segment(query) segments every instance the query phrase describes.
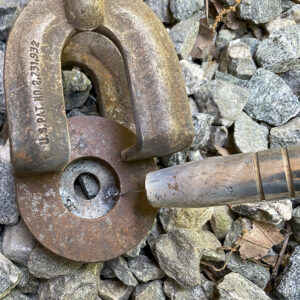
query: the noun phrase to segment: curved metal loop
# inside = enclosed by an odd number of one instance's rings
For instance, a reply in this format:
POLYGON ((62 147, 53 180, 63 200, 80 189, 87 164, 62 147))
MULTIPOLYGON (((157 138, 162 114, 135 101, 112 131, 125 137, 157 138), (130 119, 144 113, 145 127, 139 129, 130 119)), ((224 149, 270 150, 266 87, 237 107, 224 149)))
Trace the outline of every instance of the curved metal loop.
POLYGON ((174 48, 165 29, 151 9, 139 0, 90 0, 91 7, 99 5, 99 9, 95 11, 86 9, 83 2, 79 0, 72 11, 69 7, 73 0, 55 0, 50 1, 38 0, 31 0, 16 21, 9 38, 6 51, 5 72, 5 84, 8 121, 10 134, 12 161, 15 172, 19 175, 48 172, 61 169, 68 161, 70 156, 70 144, 63 99, 61 68, 61 53, 68 40, 80 30, 91 30, 101 24, 95 31, 104 35, 114 42, 122 55, 126 70, 137 135, 136 144, 122 152, 122 158, 131 161, 173 153, 189 146, 192 141, 194 132, 182 74, 174 48), (86 12, 91 15, 93 20, 85 22, 86 12))

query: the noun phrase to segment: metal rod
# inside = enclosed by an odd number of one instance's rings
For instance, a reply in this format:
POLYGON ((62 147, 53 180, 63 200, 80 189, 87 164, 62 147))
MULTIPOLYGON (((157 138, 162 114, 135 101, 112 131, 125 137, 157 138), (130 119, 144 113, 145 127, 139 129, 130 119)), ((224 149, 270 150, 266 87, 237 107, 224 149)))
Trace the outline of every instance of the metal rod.
POLYGON ((256 153, 242 154, 225 157, 216 157, 159 170, 148 174, 146 180, 146 187, 148 200, 153 207, 201 207, 252 202, 256 202, 268 200, 278 200, 296 197, 300 195, 300 146, 294 146, 289 148, 269 150, 256 153))

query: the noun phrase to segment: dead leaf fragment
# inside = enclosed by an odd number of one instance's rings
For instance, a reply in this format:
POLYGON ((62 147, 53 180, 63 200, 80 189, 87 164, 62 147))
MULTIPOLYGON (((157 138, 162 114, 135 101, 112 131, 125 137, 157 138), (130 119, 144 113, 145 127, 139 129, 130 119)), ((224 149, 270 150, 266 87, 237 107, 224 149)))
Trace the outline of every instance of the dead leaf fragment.
POLYGON ((235 244, 240 247, 239 251, 243 259, 250 259, 248 258, 260 259, 268 254, 270 248, 281 243, 284 239, 284 236, 280 232, 278 228, 274 225, 262 223, 263 222, 253 221, 253 228, 249 231, 244 233, 242 237, 241 236, 235 244))

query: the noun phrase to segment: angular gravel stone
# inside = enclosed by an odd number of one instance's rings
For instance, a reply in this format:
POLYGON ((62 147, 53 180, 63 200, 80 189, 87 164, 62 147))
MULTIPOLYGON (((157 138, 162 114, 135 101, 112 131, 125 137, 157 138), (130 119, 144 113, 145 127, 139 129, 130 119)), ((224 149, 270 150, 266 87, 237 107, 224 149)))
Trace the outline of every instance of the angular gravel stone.
POLYGON ((280 74, 281 78, 289 85, 295 95, 298 97, 298 98, 300 102, 300 70, 294 70, 284 73, 280 74))
POLYGON ((298 206, 298 207, 294 209, 292 215, 292 219, 293 233, 295 238, 298 243, 300 243, 300 206, 298 206))
POLYGON ((189 162, 194 161, 196 161, 203 160, 203 156, 201 154, 199 150, 193 151, 192 149, 190 152, 189 150, 188 160, 189 162))
POLYGON ((146 282, 163 278, 165 277, 165 273, 159 268, 159 266, 148 257, 144 255, 141 255, 129 261, 128 265, 130 269, 137 279, 142 282, 146 282))
POLYGON ((7 1, 1 1, 0 6, 0 40, 6 40, 8 36, 10 30, 16 18, 20 12, 22 8, 26 5, 29 0, 11 0, 7 1))
POLYGON ((229 82, 224 81, 220 80, 215 80, 210 82, 203 86, 199 92, 195 96, 195 100, 201 112, 210 114, 216 116, 215 123, 229 127, 236 121, 243 109, 249 98, 249 92, 246 90, 229 82))
POLYGON ((255 38, 247 36, 241 38, 241 42, 245 43, 246 44, 250 47, 250 52, 252 57, 254 56, 255 52, 256 52, 258 47, 261 42, 261 41, 255 38))
POLYGON ((188 95, 192 95, 197 93, 200 89, 204 81, 204 72, 200 65, 196 64, 187 60, 181 60, 180 63, 182 70, 186 86, 186 90, 188 95))
POLYGON ((296 5, 296 3, 290 0, 282 0, 282 8, 283 12, 285 12, 291 8, 296 5))
POLYGON ((214 208, 214 212, 210 221, 211 226, 213 231, 215 235, 218 239, 223 239, 231 229, 233 221, 233 215, 229 207, 225 206, 219 206, 221 207, 216 207, 214 208))
POLYGON ((121 281, 112 279, 113 280, 100 280, 98 292, 100 297, 104 300, 128 300, 134 288, 129 286, 124 285, 121 281))
POLYGON ((277 31, 288 26, 292 26, 297 24, 296 23, 294 20, 291 20, 278 18, 271 21, 266 24, 265 23, 265 27, 269 35, 276 31, 277 31))
POLYGON ((71 110, 75 108, 81 107, 87 100, 89 96, 89 93, 92 87, 91 82, 85 74, 77 69, 73 69, 72 71, 63 71, 62 73, 65 102, 65 106, 66 110, 71 110))
POLYGON ((261 289, 256 285, 244 277, 237 273, 230 273, 224 277, 223 281, 216 286, 220 295, 219 299, 226 300, 248 300, 252 299, 259 300, 271 300, 262 289, 261 289))
POLYGON ((255 284, 262 289, 265 289, 270 279, 270 272, 265 267, 258 264, 250 261, 248 260, 242 260, 238 254, 233 252, 227 266, 228 269, 233 272, 238 273, 255 284))
POLYGON ((158 280, 156 280, 151 282, 138 285, 134 291, 132 297, 133 300, 165 300, 166 298, 164 294, 162 286, 163 286, 163 282, 158 280))
POLYGON ((38 300, 37 298, 23 294, 20 290, 16 289, 14 289, 5 297, 1 299, 4 300, 38 300))
POLYGON ((217 71, 215 75, 215 79, 218 80, 229 82, 235 85, 239 86, 243 88, 245 87, 248 81, 247 80, 243 80, 241 79, 226 73, 221 72, 217 71))
MULTIPOLYGON (((5 111, 5 106, 4 89, 4 82, 3 78, 4 68, 4 63, 5 45, 6 44, 1 41, 0 42, 0 113, 4 113, 5 111)), ((0 126, 1 128, 1 124, 0 126)))
POLYGON ((122 281, 125 285, 132 286, 134 287, 138 285, 138 282, 132 273, 128 266, 128 264, 126 260, 122 257, 117 257, 119 258, 113 259, 114 260, 110 261, 111 267, 115 274, 118 279, 122 281))
POLYGON ((123 256, 127 258, 134 258, 138 257, 143 248, 146 246, 146 242, 149 234, 151 233, 149 231, 149 233, 145 235, 143 239, 133 248, 124 254, 123 256))
POLYGON ((164 282, 164 284, 163 288, 166 295, 172 300, 209 300, 213 299, 214 293, 214 283, 210 281, 207 281, 193 288, 184 289, 173 280, 169 278, 164 282))
POLYGON ((236 35, 236 32, 232 30, 227 29, 224 29, 220 30, 217 36, 216 41, 216 47, 220 49, 222 49, 228 45, 231 41, 235 39, 236 35))
POLYGON ((181 59, 184 59, 188 57, 195 43, 198 34, 200 23, 200 18, 198 14, 197 14, 186 20, 184 20, 178 23, 170 30, 169 34, 172 41, 175 47, 176 51, 178 55, 181 59))
POLYGON ((3 254, 8 258, 14 262, 18 263, 25 266, 29 259, 30 254, 36 243, 34 238, 27 228, 23 220, 20 220, 18 224, 11 226, 7 226, 5 229, 2 248, 3 254))
POLYGON ((300 117, 297 117, 286 124, 282 126, 276 127, 271 129, 270 134, 270 148, 280 148, 299 144, 300 142, 300 117))
POLYGON ((183 151, 178 152, 170 155, 164 156, 160 158, 162 163, 165 167, 170 167, 172 166, 181 164, 186 162, 188 157, 188 152, 187 150, 183 150, 183 151))
POLYGON ((243 204, 231 205, 231 209, 235 212, 242 215, 258 221, 275 225, 279 225, 283 221, 289 221, 292 217, 292 202, 289 200, 283 200, 279 201, 272 201, 256 203, 243 204))
POLYGON ((293 5, 290 9, 282 14, 281 17, 285 19, 294 20, 298 25, 300 22, 300 4, 296 4, 298 5, 293 5))
POLYGON ((237 9, 237 13, 240 18, 244 20, 253 22, 256 24, 261 24, 266 23, 277 17, 281 13, 282 9, 281 4, 281 0, 263 0, 265 1, 257 0, 243 0, 237 9))
POLYGON ((11 166, 9 163, 1 162, 0 160, 0 224, 9 225, 13 225, 18 223, 19 217, 19 212, 16 201, 16 196, 15 192, 14 181, 11 166))
POLYGON ((266 126, 260 125, 256 122, 251 119, 246 113, 242 112, 239 117, 236 121, 234 125, 234 137, 235 143, 240 152, 245 153, 262 151, 268 149, 268 145, 269 143, 268 139, 269 135, 269 130, 266 126))
POLYGON ((192 97, 188 97, 190 107, 191 115, 193 116, 199 113, 199 110, 197 105, 195 101, 192 97))
POLYGON ((0 299, 9 294, 12 289, 19 283, 23 275, 22 271, 18 268, 8 259, 0 252, 0 299))
POLYGON ((285 300, 296 300, 300 299, 300 246, 299 246, 295 248, 295 249, 289 260, 288 264, 283 272, 283 274, 277 279, 276 284, 277 284, 276 288, 276 292, 280 299, 285 300))
POLYGON ((159 264, 162 270, 170 277, 176 280, 182 287, 194 287, 203 281, 200 271, 200 262, 202 255, 198 249, 196 243, 195 243, 198 239, 197 233, 186 229, 177 229, 179 230, 174 230, 167 234, 161 235, 157 241, 155 247, 155 253, 159 264))
POLYGON ((212 125, 214 121, 214 117, 212 115, 201 113, 199 113, 193 116, 193 123, 195 132, 195 136, 193 142, 190 147, 193 150, 197 150, 200 148, 205 147, 208 143, 210 139, 212 130, 212 125))
POLYGON ((161 22, 169 24, 174 22, 174 19, 171 12, 170 7, 170 0, 146 0, 145 2, 153 11, 161 21, 161 22))
POLYGON ((295 25, 283 28, 277 31, 272 34, 266 39, 260 43, 256 52, 256 59, 260 66, 266 69, 275 73, 286 72, 300 67, 300 25, 295 25))
POLYGON ((246 87, 250 93, 250 98, 245 107, 245 110, 250 117, 257 120, 262 121, 275 126, 279 126, 285 124, 288 120, 297 115, 300 110, 300 103, 297 98, 293 93, 290 87, 278 76, 267 70, 260 68, 249 81, 246 87))
POLYGON ((255 73, 257 69, 255 64, 252 58, 250 48, 247 44, 240 41, 240 40, 237 40, 230 42, 227 51, 228 63, 228 67, 229 73, 241 79, 249 79, 255 73))
POLYGON ((82 265, 82 263, 75 262, 65 259, 54 254, 48 250, 37 245, 32 251, 28 263, 28 269, 30 273, 34 276, 38 278, 46 279, 50 279, 55 278, 59 276, 68 274, 74 272, 79 269, 82 265))
POLYGON ((184 0, 170 0, 170 8, 175 19, 178 20, 184 20, 189 18, 197 11, 198 11, 203 8, 204 4, 204 0, 192 0, 188 1, 184 0))
POLYGON ((164 234, 165 233, 161 225, 160 225, 156 219, 153 227, 147 239, 147 243, 149 246, 152 252, 153 254, 156 242, 159 239, 160 235, 164 234))
POLYGON ((219 0, 224 4, 230 6, 231 6, 237 3, 236 2, 235 0, 219 0))
POLYGON ((36 294, 38 290, 40 284, 38 279, 31 275, 26 267, 22 267, 21 265, 20 269, 21 269, 23 273, 23 277, 22 278, 18 284, 17 287, 22 293, 27 294, 36 294))
POLYGON ((191 229, 197 232, 201 232, 204 224, 208 222, 211 218, 214 212, 214 208, 210 207, 206 208, 161 208, 159 211, 159 218, 165 231, 168 232, 173 231, 171 230, 181 228, 186 229, 191 229))
POLYGON ((227 235, 226 234, 225 240, 223 245, 226 247, 231 247, 231 248, 235 246, 235 242, 237 241, 240 236, 242 236, 245 229, 249 231, 250 230, 252 229, 252 224, 250 220, 245 218, 244 218, 234 221, 230 230, 227 235))
POLYGON ((39 299, 56 300, 93 300, 97 297, 99 280, 102 263, 97 263, 93 264, 88 264, 84 266, 80 269, 71 274, 61 276, 57 278, 45 282, 41 289, 39 293, 39 299))

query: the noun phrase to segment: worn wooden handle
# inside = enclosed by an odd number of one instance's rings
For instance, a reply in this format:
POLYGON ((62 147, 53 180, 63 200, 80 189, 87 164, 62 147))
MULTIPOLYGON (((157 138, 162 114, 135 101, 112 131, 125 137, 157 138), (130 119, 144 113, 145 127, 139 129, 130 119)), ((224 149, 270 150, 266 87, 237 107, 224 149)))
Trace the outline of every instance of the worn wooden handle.
POLYGON ((251 202, 256 202, 268 200, 278 200, 296 197, 300 195, 300 146, 294 146, 289 148, 269 150, 256 153, 242 154, 225 157, 216 157, 156 171, 147 175, 146 182, 146 187, 148 199, 152 206, 157 207, 200 207, 251 202))

